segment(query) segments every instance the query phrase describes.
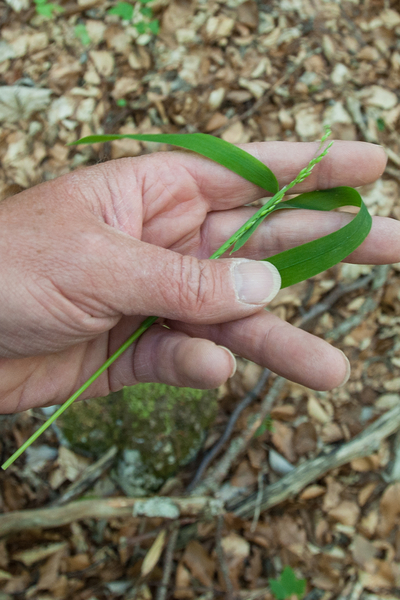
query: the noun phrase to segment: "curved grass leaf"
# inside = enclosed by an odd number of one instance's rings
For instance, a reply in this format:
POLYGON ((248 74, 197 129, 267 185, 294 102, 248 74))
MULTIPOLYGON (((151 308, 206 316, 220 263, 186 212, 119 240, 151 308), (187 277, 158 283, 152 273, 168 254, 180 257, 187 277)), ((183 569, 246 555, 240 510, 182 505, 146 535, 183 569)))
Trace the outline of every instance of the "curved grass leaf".
POLYGON ((371 229, 372 219, 360 195, 355 189, 343 186, 327 190, 310 192, 299 196, 289 202, 283 202, 276 206, 274 210, 286 208, 305 208, 315 210, 330 210, 344 206, 355 206, 361 208, 352 221, 337 231, 297 247, 285 251, 266 259, 277 267, 282 277, 282 288, 297 283, 328 269, 344 259, 356 249, 364 240, 371 229))
POLYGON ((242 149, 219 138, 210 135, 199 133, 192 134, 140 134, 110 135, 94 135, 83 138, 69 145, 90 144, 125 139, 131 139, 150 142, 160 142, 191 150, 212 160, 234 172, 249 181, 273 194, 277 192, 279 188, 277 180, 272 171, 263 163, 242 149))

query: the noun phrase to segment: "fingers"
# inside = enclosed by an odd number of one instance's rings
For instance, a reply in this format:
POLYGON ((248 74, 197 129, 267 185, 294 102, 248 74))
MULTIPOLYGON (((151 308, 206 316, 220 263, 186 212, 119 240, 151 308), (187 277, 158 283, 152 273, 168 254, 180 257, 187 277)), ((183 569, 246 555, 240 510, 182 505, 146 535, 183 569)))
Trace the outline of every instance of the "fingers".
POLYGON ((92 231, 85 229, 82 240, 70 249, 68 265, 62 270, 56 268, 51 276, 57 288, 87 316, 82 322, 85 327, 97 327, 99 318, 116 315, 151 315, 198 323, 215 323, 244 317, 257 311, 274 297, 280 288, 280 275, 273 265, 242 259, 220 260, 200 260, 133 239, 107 226, 96 224, 92 231))
POLYGON ((139 382, 156 382, 181 387, 191 387, 197 389, 213 389, 225 382, 236 370, 236 361, 233 355, 228 349, 218 346, 211 341, 204 339, 194 339, 181 332, 174 331, 159 325, 153 325, 140 339, 136 345, 129 348, 116 364, 110 368, 109 381, 111 390, 116 390, 128 385, 133 385, 139 382))
MULTIPOLYGON (((155 192, 165 194, 165 186, 160 182, 167 182, 170 196, 176 196, 180 181, 186 181, 191 191, 192 198, 196 195, 204 199, 211 210, 222 210, 249 203, 263 196, 269 194, 218 164, 187 153, 172 152, 152 155, 134 163, 137 181, 148 182, 149 169, 156 173, 160 184, 153 181, 151 186, 143 184, 145 203, 151 204, 155 192), (192 187, 196 181, 196 189, 192 187)), ((334 142, 328 153, 320 163, 316 165, 312 173, 304 182, 293 188, 295 193, 344 185, 356 187, 372 182, 382 175, 386 164, 386 155, 382 147, 373 144, 338 140, 334 142)), ((243 149, 253 155, 270 168, 277 177, 281 187, 295 178, 301 169, 305 167, 311 159, 318 154, 319 144, 315 142, 306 143, 280 142, 264 142, 242 145, 243 149)), ((118 168, 119 176, 132 170, 132 161, 127 158, 125 163, 120 162, 112 168, 118 168)))
POLYGON ((348 379, 350 372, 349 363, 342 352, 331 346, 325 341, 282 321, 274 315, 265 311, 261 311, 255 315, 239 321, 213 326, 203 326, 187 325, 175 322, 170 325, 175 329, 197 337, 204 337, 228 348, 233 352, 258 364, 269 368, 274 372, 290 380, 316 390, 329 390, 344 384, 348 379))
MULTIPOLYGON (((345 212, 327 212, 295 209, 275 212, 264 221, 239 252, 235 253, 235 257, 244 256, 250 259, 259 260, 319 238, 329 234, 345 226, 355 216, 345 212)), ((383 217, 373 217, 373 224, 367 239, 345 261, 349 262, 371 264, 386 264, 400 261, 400 222, 394 219, 383 217)), ((256 210, 250 207, 225 211, 220 211, 209 214, 203 227, 202 245, 199 256, 208 256, 223 244, 256 210)))

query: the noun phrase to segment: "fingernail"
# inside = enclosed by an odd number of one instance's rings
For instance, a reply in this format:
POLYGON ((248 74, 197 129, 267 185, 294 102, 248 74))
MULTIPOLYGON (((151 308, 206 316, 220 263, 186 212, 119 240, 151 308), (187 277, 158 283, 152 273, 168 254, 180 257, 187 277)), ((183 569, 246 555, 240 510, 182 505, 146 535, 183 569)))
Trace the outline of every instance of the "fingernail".
POLYGON ((343 387, 348 381, 350 377, 351 371, 351 366, 349 361, 345 354, 340 350, 339 350, 343 356, 345 360, 346 366, 346 373, 344 378, 342 382, 338 387, 343 387))
POLYGON ((281 278, 279 272, 275 266, 268 262, 264 261, 254 261, 243 259, 234 263, 234 277, 237 296, 240 301, 247 304, 266 304, 274 298, 280 289, 281 283, 281 278))
POLYGON ((229 378, 233 377, 236 372, 237 368, 237 362, 235 357, 233 353, 227 348, 223 346, 217 346, 228 353, 230 357, 232 364, 232 370, 230 376, 229 374, 229 378))

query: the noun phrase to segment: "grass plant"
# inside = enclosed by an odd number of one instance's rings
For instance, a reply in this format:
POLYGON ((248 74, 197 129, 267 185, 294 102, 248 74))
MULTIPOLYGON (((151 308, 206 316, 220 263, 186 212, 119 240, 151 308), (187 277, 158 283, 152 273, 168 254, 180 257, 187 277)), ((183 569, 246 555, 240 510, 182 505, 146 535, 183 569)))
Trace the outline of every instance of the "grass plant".
MULTIPOLYGON (((292 182, 280 189, 276 177, 268 167, 243 150, 221 139, 205 134, 175 134, 111 135, 89 136, 77 141, 73 145, 105 142, 127 138, 142 141, 162 142, 196 152, 222 165, 272 194, 271 198, 209 258, 217 259, 227 252, 233 253, 242 247, 266 217, 274 211, 281 209, 304 209, 328 211, 345 206, 354 206, 360 209, 350 222, 340 229, 323 237, 265 259, 275 265, 279 271, 282 279, 282 288, 295 284, 330 268, 351 254, 363 241, 369 233, 372 223, 372 219, 359 194, 353 187, 340 187, 301 194, 289 201, 283 201, 286 193, 309 176, 314 168, 326 155, 332 143, 324 145, 330 134, 329 128, 323 137, 317 154, 292 182)), ((146 331, 157 320, 158 316, 149 316, 115 353, 25 442, 1 467, 5 470, 112 364, 122 355, 124 351, 146 331)))

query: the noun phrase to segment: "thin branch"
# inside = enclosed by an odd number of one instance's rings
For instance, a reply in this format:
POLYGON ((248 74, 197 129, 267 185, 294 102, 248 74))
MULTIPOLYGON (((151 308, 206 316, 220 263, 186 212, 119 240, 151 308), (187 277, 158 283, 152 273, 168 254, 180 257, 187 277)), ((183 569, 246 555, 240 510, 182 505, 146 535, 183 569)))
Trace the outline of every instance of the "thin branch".
POLYGON ((257 383, 253 388, 237 406, 230 417, 223 433, 216 443, 205 455, 197 470, 193 479, 187 489, 187 493, 190 493, 195 487, 202 477, 207 468, 212 461, 219 453, 232 434, 237 421, 239 417, 246 408, 258 397, 268 380, 270 373, 269 369, 264 369, 264 370, 257 383))
POLYGON ((235 598, 234 588, 230 577, 229 570, 222 545, 222 531, 224 522, 224 518, 221 514, 217 519, 216 538, 215 537, 216 543, 215 549, 221 570, 221 573, 225 584, 226 590, 226 596, 227 600, 234 600, 235 598))
POLYGON ((168 589, 169 584, 171 576, 173 563, 173 556, 177 541, 179 532, 179 523, 174 523, 166 549, 165 553, 163 573, 161 581, 160 586, 157 591, 156 600, 166 600, 168 589))
MULTIPOLYGON (((260 510, 264 511, 281 503, 286 500, 295 496, 309 484, 319 479, 329 471, 348 463, 357 458, 368 456, 378 450, 382 441, 397 431, 400 427, 400 406, 396 406, 378 419, 368 427, 359 435, 330 453, 305 462, 275 483, 268 486, 264 489, 260 510)), ((257 494, 252 494, 243 503, 228 504, 228 510, 243 518, 248 518, 252 516, 257 505, 257 494)))
MULTIPOLYGON (((359 310, 332 330, 326 333, 325 338, 334 341, 345 335, 350 331, 362 323, 367 315, 373 312, 378 305, 380 298, 370 296, 366 298, 359 310)), ((376 291, 381 288, 386 282, 388 274, 390 270, 390 265, 382 265, 375 268, 373 272, 372 290, 376 291)))
POLYGON ((72 483, 57 500, 52 503, 51 506, 61 506, 66 504, 77 498, 96 482, 112 465, 117 454, 117 447, 113 446, 97 461, 87 467, 77 480, 72 483))
POLYGON ((258 474, 258 488, 256 500, 256 504, 254 512, 252 524, 250 530, 253 533, 256 529, 257 524, 261 513, 261 504, 263 496, 264 482, 264 473, 261 469, 258 474))
POLYGON ((393 177, 400 181, 400 169, 398 169, 390 167, 386 167, 384 174, 388 174, 393 177))
POLYGON ((312 307, 293 324, 300 328, 305 329, 309 323, 331 309, 337 301, 347 294, 367 286, 372 280, 374 276, 373 271, 369 274, 359 278, 346 285, 339 284, 332 290, 319 302, 312 307))
POLYGON ((118 497, 107 499, 75 501, 63 506, 19 511, 14 511, 0 516, 0 536, 32 528, 46 529, 63 526, 72 522, 84 519, 110 519, 118 517, 143 516, 176 519, 180 517, 193 517, 210 518, 221 513, 223 506, 221 501, 207 497, 175 498, 160 497, 146 498, 133 498, 118 497))
POLYGON ((228 473, 234 461, 244 452, 255 433, 271 410, 274 403, 286 384, 286 379, 278 376, 275 380, 271 388, 264 398, 258 411, 254 416, 251 422, 246 428, 243 433, 232 441, 228 449, 216 466, 211 471, 203 483, 196 487, 193 493, 202 496, 211 491, 215 492, 228 473))

